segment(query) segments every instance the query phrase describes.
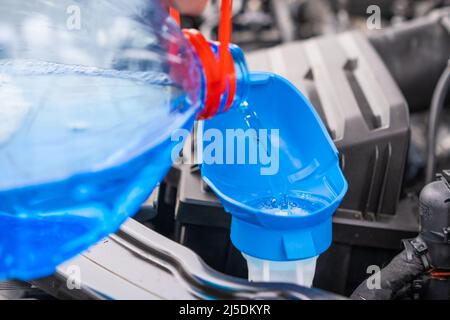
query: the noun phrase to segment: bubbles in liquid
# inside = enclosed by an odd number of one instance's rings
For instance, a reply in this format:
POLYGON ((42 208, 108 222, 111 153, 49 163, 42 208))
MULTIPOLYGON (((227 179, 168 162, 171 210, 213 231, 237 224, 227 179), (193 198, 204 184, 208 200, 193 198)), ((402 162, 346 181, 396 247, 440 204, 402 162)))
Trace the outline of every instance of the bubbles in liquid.
POLYGON ((76 121, 78 122, 72 122, 68 124, 68 127, 71 131, 76 132, 81 132, 85 131, 89 129, 89 123, 81 121, 76 121))
POLYGON ((325 207, 328 203, 326 199, 306 193, 295 194, 295 197, 286 195, 279 197, 268 197, 252 201, 247 204, 248 205, 263 212, 283 216, 307 216, 325 207))

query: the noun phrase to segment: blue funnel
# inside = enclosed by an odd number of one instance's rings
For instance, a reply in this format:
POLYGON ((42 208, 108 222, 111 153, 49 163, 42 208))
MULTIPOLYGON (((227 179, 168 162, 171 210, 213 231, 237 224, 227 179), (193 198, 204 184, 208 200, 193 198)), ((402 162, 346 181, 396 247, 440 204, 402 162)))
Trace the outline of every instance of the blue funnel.
POLYGON ((231 239, 234 245, 247 256, 274 261, 290 261, 306 259, 318 256, 330 246, 332 238, 332 216, 342 200, 347 190, 347 183, 339 167, 338 152, 315 110, 304 96, 288 81, 276 75, 268 73, 252 73, 247 101, 248 105, 244 104, 241 109, 234 109, 202 123, 203 149, 201 170, 203 178, 219 198, 226 211, 232 214, 231 239), (218 146, 222 143, 222 151, 218 146))

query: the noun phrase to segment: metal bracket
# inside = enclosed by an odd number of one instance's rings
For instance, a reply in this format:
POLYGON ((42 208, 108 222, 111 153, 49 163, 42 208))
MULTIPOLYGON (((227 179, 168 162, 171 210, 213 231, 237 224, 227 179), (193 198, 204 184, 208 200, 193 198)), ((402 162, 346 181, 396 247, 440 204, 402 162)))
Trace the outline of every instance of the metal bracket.
POLYGON ((428 248, 426 244, 421 238, 422 237, 417 237, 415 238, 402 240, 404 246, 406 251, 406 255, 409 262, 413 260, 413 256, 416 256, 420 258, 425 269, 426 270, 430 269, 431 268, 430 259, 428 252, 428 248))

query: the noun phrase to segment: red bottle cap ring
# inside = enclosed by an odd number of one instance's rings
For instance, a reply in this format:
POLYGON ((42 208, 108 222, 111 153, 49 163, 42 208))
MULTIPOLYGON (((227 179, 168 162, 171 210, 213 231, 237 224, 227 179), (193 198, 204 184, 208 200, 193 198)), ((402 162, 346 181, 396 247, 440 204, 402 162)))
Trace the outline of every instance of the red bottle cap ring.
MULTIPOLYGON (((183 30, 184 35, 194 48, 202 65, 204 71, 206 86, 206 98, 204 103, 204 107, 198 118, 202 120, 215 116, 218 112, 224 95, 227 94, 227 98, 224 110, 225 112, 232 106, 236 91, 236 76, 233 59, 229 49, 231 39, 232 27, 232 0, 222 0, 221 5, 221 15, 219 29, 219 53, 217 57, 211 47, 210 43, 198 30, 192 29, 187 29, 183 30)), ((179 13, 171 7, 170 12, 171 16, 179 23, 179 13)))

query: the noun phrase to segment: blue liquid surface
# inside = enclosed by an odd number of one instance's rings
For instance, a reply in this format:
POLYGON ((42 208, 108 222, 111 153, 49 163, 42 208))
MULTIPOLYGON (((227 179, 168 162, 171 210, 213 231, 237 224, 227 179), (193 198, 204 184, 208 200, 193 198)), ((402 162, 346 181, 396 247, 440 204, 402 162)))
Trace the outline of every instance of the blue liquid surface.
POLYGON ((323 198, 311 195, 312 194, 303 193, 292 196, 285 195, 277 197, 268 197, 251 201, 246 204, 265 213, 282 216, 307 216, 327 206, 329 203, 323 198))
POLYGON ((24 279, 33 278, 51 273, 56 265, 77 254, 108 234, 117 230, 121 223, 136 212, 171 166, 171 152, 174 145, 169 136, 177 128, 191 128, 196 110, 189 107, 183 92, 171 84, 161 75, 148 73, 131 75, 125 72, 50 64, 39 62, 26 61, 13 64, 6 62, 0 62, 0 98, 7 97, 0 111, 0 177, 0 278, 18 277, 24 279))
MULTIPOLYGON (((246 204, 262 212, 282 216, 307 216, 327 206, 329 201, 321 197, 312 195, 308 193, 295 191, 295 196, 288 195, 290 188, 290 183, 286 175, 280 174, 276 174, 269 177, 269 182, 272 196, 250 201, 246 204)), ((257 112, 253 106, 243 103, 240 108, 240 111, 248 128, 253 129, 257 132, 261 129, 265 129, 266 127, 259 117, 257 112)), ((266 143, 256 138, 254 142, 258 144, 270 158, 270 151, 272 148, 270 138, 266 143)), ((280 153, 284 152, 280 146, 280 153)))

